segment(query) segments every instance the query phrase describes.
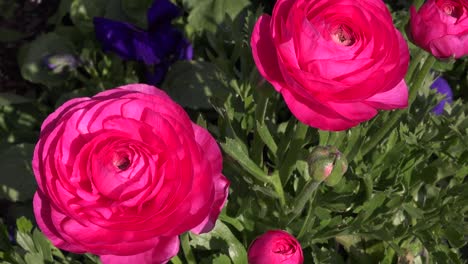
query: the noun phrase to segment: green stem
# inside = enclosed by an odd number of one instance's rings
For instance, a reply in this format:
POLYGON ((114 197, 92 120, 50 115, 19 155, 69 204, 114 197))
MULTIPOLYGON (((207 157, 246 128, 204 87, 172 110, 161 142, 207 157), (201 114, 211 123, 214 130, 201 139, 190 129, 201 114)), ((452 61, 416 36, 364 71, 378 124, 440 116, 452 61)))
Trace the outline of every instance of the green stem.
MULTIPOLYGON (((378 132, 364 145, 360 152, 360 154, 363 158, 370 150, 374 149, 377 144, 379 144, 395 124, 406 111, 399 111, 393 112, 390 118, 378 132)), ((414 82, 409 82, 413 84, 412 85, 409 95, 409 105, 411 105, 415 99, 419 89, 423 86, 425 78, 434 64, 436 60, 433 56, 429 55, 431 56, 427 57, 420 71, 416 74, 414 82)))
POLYGON ((310 200, 308 201, 310 201, 308 210, 307 215, 302 226, 300 231, 298 235, 297 234, 297 239, 301 239, 303 235, 304 235, 309 224, 310 218, 312 214, 313 204, 313 200, 315 197, 315 193, 314 193, 310 200))
POLYGON ((185 258, 186 259, 188 264, 195 264, 197 263, 195 258, 192 252, 191 247, 189 243, 189 236, 188 231, 180 236, 181 244, 185 258))
POLYGON ((423 49, 418 49, 414 58, 412 58, 407 72, 405 78, 405 79, 408 85, 413 78, 414 73, 417 67, 424 58, 425 57, 427 53, 422 50, 423 49))
MULTIPOLYGON (((256 120, 263 124, 265 123, 265 118, 267 110, 269 98, 267 93, 263 92, 264 93, 259 92, 258 95, 258 105, 257 103, 255 114, 256 120)), ((263 89, 266 89, 262 87, 260 87, 263 89)))
POLYGON ((379 143, 381 142, 381 141, 388 132, 399 119, 401 116, 403 112, 402 110, 395 112, 391 115, 390 119, 386 122, 385 123, 384 127, 378 130, 377 134, 376 134, 371 137, 369 142, 365 143, 365 145, 363 145, 363 147, 360 152, 360 156, 363 157, 379 143))
POLYGON ((424 81, 427 75, 436 61, 436 59, 434 56, 430 55, 431 56, 427 57, 420 71, 416 74, 416 78, 414 82, 413 81, 414 85, 410 91, 409 98, 409 105, 411 106, 415 99, 419 90, 420 90, 424 83, 424 81))
POLYGON ((278 171, 275 171, 272 175, 271 177, 273 186, 279 198, 280 204, 283 209, 286 203, 286 201, 284 191, 281 181, 278 171))
POLYGON ((301 191, 294 201, 293 206, 291 212, 290 222, 292 222, 295 218, 299 216, 303 210, 306 204, 313 196, 315 192, 318 188, 322 182, 322 181, 316 182, 318 181, 310 180, 301 191))
POLYGON ((172 258, 171 261, 173 264, 182 264, 182 263, 181 259, 177 256, 176 256, 172 258))

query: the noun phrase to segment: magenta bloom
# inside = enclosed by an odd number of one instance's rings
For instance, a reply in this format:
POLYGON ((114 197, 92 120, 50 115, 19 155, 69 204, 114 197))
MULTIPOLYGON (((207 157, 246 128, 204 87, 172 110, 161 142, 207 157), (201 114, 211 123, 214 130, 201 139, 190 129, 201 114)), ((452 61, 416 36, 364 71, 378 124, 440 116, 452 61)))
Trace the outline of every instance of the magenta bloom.
POLYGON ((438 58, 448 58, 452 57, 459 58, 468 54, 468 1, 464 0, 427 0, 417 12, 413 5, 410 10, 410 20, 408 33, 414 43, 432 54, 438 58))
POLYGON ((38 225, 47 237, 59 248, 77 253, 89 252, 100 255, 103 263, 137 263, 142 264, 165 263, 177 254, 179 246, 178 235, 190 231, 198 234, 211 230, 226 200, 229 183, 222 173, 222 158, 220 150, 212 136, 204 129, 191 122, 184 110, 159 89, 143 84, 133 84, 105 91, 90 98, 76 98, 67 102, 46 118, 42 126, 40 137, 35 149, 32 166, 39 187, 34 198, 34 211, 38 225))
POLYGON ((447 81, 443 78, 442 77, 438 77, 431 85, 431 89, 435 89, 438 93, 443 95, 446 97, 440 101, 434 108, 433 111, 436 115, 440 115, 443 113, 445 104, 448 103, 452 103, 453 99, 453 94, 450 86, 447 81))
POLYGON ((302 264, 304 260, 302 250, 300 244, 293 236, 286 232, 281 230, 271 230, 256 238, 249 247, 248 254, 248 260, 249 264, 302 264))
POLYGON ((351 1, 347 0, 278 0, 275 5, 272 16, 262 15, 256 23, 251 39, 251 45, 254 59, 260 73, 283 97, 292 113, 302 122, 310 126, 326 130, 345 130, 374 117, 379 109, 387 110, 406 107, 408 103, 408 90, 404 80, 409 60, 408 46, 399 31, 394 27, 390 13, 382 0, 351 1))

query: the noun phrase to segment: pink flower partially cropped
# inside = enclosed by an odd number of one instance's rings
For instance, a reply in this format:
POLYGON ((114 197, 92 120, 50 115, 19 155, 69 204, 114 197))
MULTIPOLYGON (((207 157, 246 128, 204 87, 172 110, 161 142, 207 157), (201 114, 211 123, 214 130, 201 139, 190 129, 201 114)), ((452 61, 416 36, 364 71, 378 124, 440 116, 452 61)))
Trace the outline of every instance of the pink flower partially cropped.
POLYGON ((249 264, 302 264, 304 260, 302 250, 300 244, 293 236, 286 232, 281 230, 271 230, 256 238, 249 247, 248 254, 248 260, 249 264))
POLYGON ((376 115, 378 109, 388 110, 406 107, 408 102, 408 89, 403 79, 408 67, 409 57, 408 46, 400 33, 393 25, 391 15, 382 0, 278 0, 275 5, 272 16, 262 15, 256 23, 251 39, 251 45, 254 59, 260 73, 283 97, 292 113, 302 122, 310 126, 325 130, 344 130, 370 119, 376 115))
POLYGON ((427 0, 417 12, 413 5, 410 9, 410 21, 408 30, 409 36, 414 43, 432 54, 436 57, 441 59, 450 57, 459 58, 468 54, 468 1, 464 0, 427 0))
POLYGON ((229 183, 222 173, 222 158, 220 150, 212 136, 204 129, 191 122, 184 110, 159 89, 144 84, 133 84, 102 92, 90 98, 78 98, 68 101, 47 117, 42 126, 39 140, 35 148, 33 160, 33 169, 39 187, 34 198, 34 211, 38 225, 55 246, 76 253, 88 252, 99 255, 104 264, 133 263, 165 263, 178 253, 179 245, 178 235, 187 231, 198 233, 211 231, 227 197, 229 183))

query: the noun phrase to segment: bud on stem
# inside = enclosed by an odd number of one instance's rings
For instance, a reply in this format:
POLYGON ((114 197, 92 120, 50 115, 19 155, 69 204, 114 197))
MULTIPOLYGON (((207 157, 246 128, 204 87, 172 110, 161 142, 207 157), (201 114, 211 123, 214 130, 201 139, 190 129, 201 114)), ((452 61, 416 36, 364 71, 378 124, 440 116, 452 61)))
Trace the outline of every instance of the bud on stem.
POLYGON ((348 165, 347 160, 337 148, 333 146, 316 146, 306 159, 309 165, 309 173, 312 178, 312 181, 307 182, 299 194, 295 199, 290 210, 289 209, 290 218, 289 223, 291 223, 303 210, 306 204, 311 198, 322 182, 324 182, 329 186, 333 186, 339 183, 347 169, 348 165))
POLYGON ((310 154, 307 160, 309 167, 309 174, 314 180, 319 182, 323 181, 329 186, 333 186, 339 183, 346 171, 348 167, 348 163, 346 159, 340 151, 336 147, 332 146, 316 146, 310 154))

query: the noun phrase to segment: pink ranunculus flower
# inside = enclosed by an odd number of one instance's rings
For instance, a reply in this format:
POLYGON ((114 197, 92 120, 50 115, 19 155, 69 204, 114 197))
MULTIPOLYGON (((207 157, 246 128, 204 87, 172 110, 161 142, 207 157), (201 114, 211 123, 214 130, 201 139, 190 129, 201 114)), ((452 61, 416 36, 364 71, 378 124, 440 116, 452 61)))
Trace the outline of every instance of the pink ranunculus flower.
POLYGON ((389 110, 397 108, 405 108, 408 103, 408 89, 403 79, 408 67, 409 59, 408 47, 400 32, 394 27, 390 13, 382 0, 278 0, 275 5, 272 16, 262 15, 257 22, 252 33, 251 44, 254 59, 259 71, 282 95, 292 113, 303 123, 320 129, 337 131, 347 129, 374 117, 379 109, 389 110))
POLYGON ((468 54, 468 0, 427 0, 417 12, 413 5, 410 9, 410 21, 408 31, 411 40, 417 45, 431 53, 436 57, 441 59, 450 57, 459 58, 468 54))
POLYGON ((302 264, 304 260, 302 250, 300 245, 296 238, 284 231, 280 230, 271 230, 256 238, 249 247, 248 254, 248 260, 249 264, 302 264))
POLYGON ((38 225, 47 237, 59 248, 77 253, 89 252, 99 255, 104 263, 165 263, 178 253, 179 245, 178 235, 187 231, 202 233, 211 230, 227 198, 229 182, 222 174, 222 157, 218 145, 206 130, 191 122, 184 110, 159 89, 144 84, 132 84, 102 92, 90 98, 78 98, 68 101, 47 117, 42 126, 40 137, 34 152, 33 169, 39 187, 34 198, 34 211, 38 225))

